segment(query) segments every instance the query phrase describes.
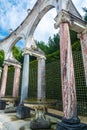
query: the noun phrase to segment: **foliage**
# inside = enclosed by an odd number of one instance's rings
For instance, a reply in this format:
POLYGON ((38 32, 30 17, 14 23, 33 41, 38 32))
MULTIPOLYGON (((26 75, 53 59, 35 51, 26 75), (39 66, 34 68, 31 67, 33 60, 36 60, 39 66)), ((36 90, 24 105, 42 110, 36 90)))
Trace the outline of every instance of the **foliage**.
POLYGON ((47 46, 44 42, 40 41, 42 42, 37 42, 38 47, 45 52, 46 55, 51 54, 56 51, 59 50, 59 41, 60 37, 59 39, 59 34, 54 34, 53 38, 51 37, 50 36, 48 42, 47 46))
POLYGON ((80 41, 76 41, 72 46, 72 50, 75 51, 81 51, 81 48, 80 41))
POLYGON ((79 41, 77 37, 77 32, 76 32, 72 30, 70 30, 70 32, 71 44, 73 44, 78 41, 79 41))
POLYGON ((20 62, 23 63, 23 59, 22 52, 17 46, 14 46, 12 50, 13 52, 14 57, 20 62))
POLYGON ((55 61, 55 60, 59 60, 60 58, 60 51, 57 51, 51 54, 47 55, 47 58, 46 63, 49 63, 55 61))
POLYGON ((4 56, 4 52, 2 51, 0 51, 0 68, 3 64, 4 56))
POLYGON ((84 20, 87 21, 87 8, 85 6, 83 9, 84 13, 85 11, 84 20))
POLYGON ((44 54, 48 54, 48 45, 47 45, 42 41, 36 41, 37 46, 43 51, 46 53, 44 54))
POLYGON ((59 34, 54 34, 53 38, 49 37, 48 44, 48 49, 49 47, 48 52, 48 54, 50 54, 58 50, 59 50, 60 46, 59 48, 59 43, 60 39, 59 34))

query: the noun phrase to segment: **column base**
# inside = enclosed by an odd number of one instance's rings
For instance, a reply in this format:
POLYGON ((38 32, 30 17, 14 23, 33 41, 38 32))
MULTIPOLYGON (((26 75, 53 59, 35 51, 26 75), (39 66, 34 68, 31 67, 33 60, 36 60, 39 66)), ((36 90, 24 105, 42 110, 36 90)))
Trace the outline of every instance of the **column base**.
POLYGON ((80 123, 80 121, 77 117, 77 119, 63 119, 62 122, 58 123, 56 129, 57 130, 87 130, 87 125, 85 124, 80 123))
POLYGON ((0 110, 4 110, 6 106, 6 101, 5 100, 1 100, 0 98, 0 110))
POLYGON ((17 117, 20 119, 22 119, 30 117, 30 108, 27 107, 22 104, 21 104, 17 107, 16 116, 17 117))
POLYGON ((42 118, 37 118, 39 119, 35 119, 30 122, 30 127, 32 130, 36 130, 41 129, 39 130, 46 129, 50 129, 51 128, 51 124, 49 120, 46 120, 42 118))

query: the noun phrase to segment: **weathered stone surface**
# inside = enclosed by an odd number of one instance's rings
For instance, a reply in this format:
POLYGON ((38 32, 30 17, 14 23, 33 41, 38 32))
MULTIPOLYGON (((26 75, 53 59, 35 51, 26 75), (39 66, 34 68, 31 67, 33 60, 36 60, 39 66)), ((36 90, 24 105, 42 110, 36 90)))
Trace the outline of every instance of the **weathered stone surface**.
POLYGON ((85 73, 86 85, 87 87, 87 32, 85 32, 80 35, 81 46, 83 59, 84 69, 85 73))
POLYGON ((45 98, 45 89, 46 85, 45 80, 45 59, 43 58, 38 58, 38 82, 37 95, 38 100, 44 100, 45 98))
POLYGON ((25 106, 22 104, 17 107, 16 116, 17 117, 20 119, 22 119, 30 117, 30 108, 25 106))
POLYGON ((63 119, 62 122, 58 123, 56 127, 56 130, 87 130, 87 124, 83 124, 79 122, 81 121, 78 119, 63 119))
POLYGON ((39 118, 37 119, 36 119, 30 122, 30 128, 33 130, 44 129, 48 129, 52 126, 51 125, 50 121, 44 120, 42 117, 41 119, 39 118))
POLYGON ((24 59, 23 68, 22 81, 21 94, 21 103, 26 99, 28 98, 28 92, 29 78, 29 55, 27 53, 25 56, 24 54, 24 59))
POLYGON ((0 80, 1 78, 2 68, 0 66, 0 80))
POLYGON ((76 93, 75 82, 74 73, 73 60, 72 55, 71 44, 69 31, 69 27, 68 23, 61 23, 60 26, 60 45, 61 61, 61 72, 62 86, 62 90, 63 102, 63 106, 64 118, 68 119, 73 118, 77 118, 77 108, 76 93))
POLYGON ((4 97, 5 95, 6 88, 7 78, 8 69, 8 65, 6 64, 4 64, 4 68, 3 73, 1 85, 0 96, 0 97, 4 97))
POLYGON ((20 67, 17 67, 16 65, 15 70, 14 77, 13 90, 13 96, 14 98, 18 98, 19 91, 19 87, 20 77, 20 67))
POLYGON ((4 111, 5 113, 9 113, 16 112, 17 107, 16 106, 15 108, 13 103, 9 103, 11 104, 7 105, 4 111))
POLYGON ((4 110, 6 106, 6 101, 0 99, 0 110, 4 110))

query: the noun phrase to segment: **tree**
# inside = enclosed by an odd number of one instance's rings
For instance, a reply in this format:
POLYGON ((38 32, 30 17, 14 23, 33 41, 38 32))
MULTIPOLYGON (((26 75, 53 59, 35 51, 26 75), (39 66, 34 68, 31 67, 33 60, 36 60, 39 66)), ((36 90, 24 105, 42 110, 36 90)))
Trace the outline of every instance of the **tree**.
POLYGON ((53 38, 49 37, 48 44, 48 54, 50 54, 58 50, 59 50, 59 43, 60 39, 59 34, 54 34, 53 38))
POLYGON ((77 38, 77 32, 76 32, 72 30, 70 30, 70 32, 71 44, 73 44, 78 41, 80 40, 77 38))
POLYGON ((0 68, 3 64, 4 56, 4 52, 2 51, 0 51, 0 68))
POLYGON ((44 54, 48 54, 48 46, 44 43, 46 42, 40 41, 36 41, 37 46, 44 52, 46 53, 44 54))
POLYGON ((14 56, 19 62, 23 63, 23 59, 22 52, 17 46, 14 46, 12 50, 14 56))
POLYGON ((58 50, 59 50, 59 43, 60 37, 59 39, 59 34, 54 34, 53 38, 51 37, 49 37, 47 46, 43 41, 40 42, 36 41, 39 48, 45 52, 46 55, 47 53, 47 55, 52 53, 58 50))
POLYGON ((87 8, 85 6, 83 9, 84 13, 85 11, 84 20, 87 21, 87 8))

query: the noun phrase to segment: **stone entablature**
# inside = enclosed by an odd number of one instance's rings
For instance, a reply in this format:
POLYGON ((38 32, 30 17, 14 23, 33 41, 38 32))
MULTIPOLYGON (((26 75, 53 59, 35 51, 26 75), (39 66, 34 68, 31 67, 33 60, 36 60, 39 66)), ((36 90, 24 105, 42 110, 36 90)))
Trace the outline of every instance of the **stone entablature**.
POLYGON ((69 23, 70 29, 75 31, 76 32, 80 33, 84 31, 86 29, 87 23, 87 22, 83 20, 78 17, 74 16, 76 15, 70 14, 71 13, 64 11, 66 10, 63 10, 56 16, 55 21, 56 22, 54 26, 56 29, 57 29, 61 23, 65 23, 65 22, 69 23))
POLYGON ((20 62, 16 62, 9 60, 4 60, 4 64, 8 64, 6 65, 11 66, 12 64, 12 66, 21 68, 21 63, 20 62))
POLYGON ((32 49, 32 50, 28 48, 24 48, 23 51, 23 55, 30 54, 28 55, 34 56, 38 58, 42 58, 46 59, 45 54, 41 51, 34 49, 32 49))

